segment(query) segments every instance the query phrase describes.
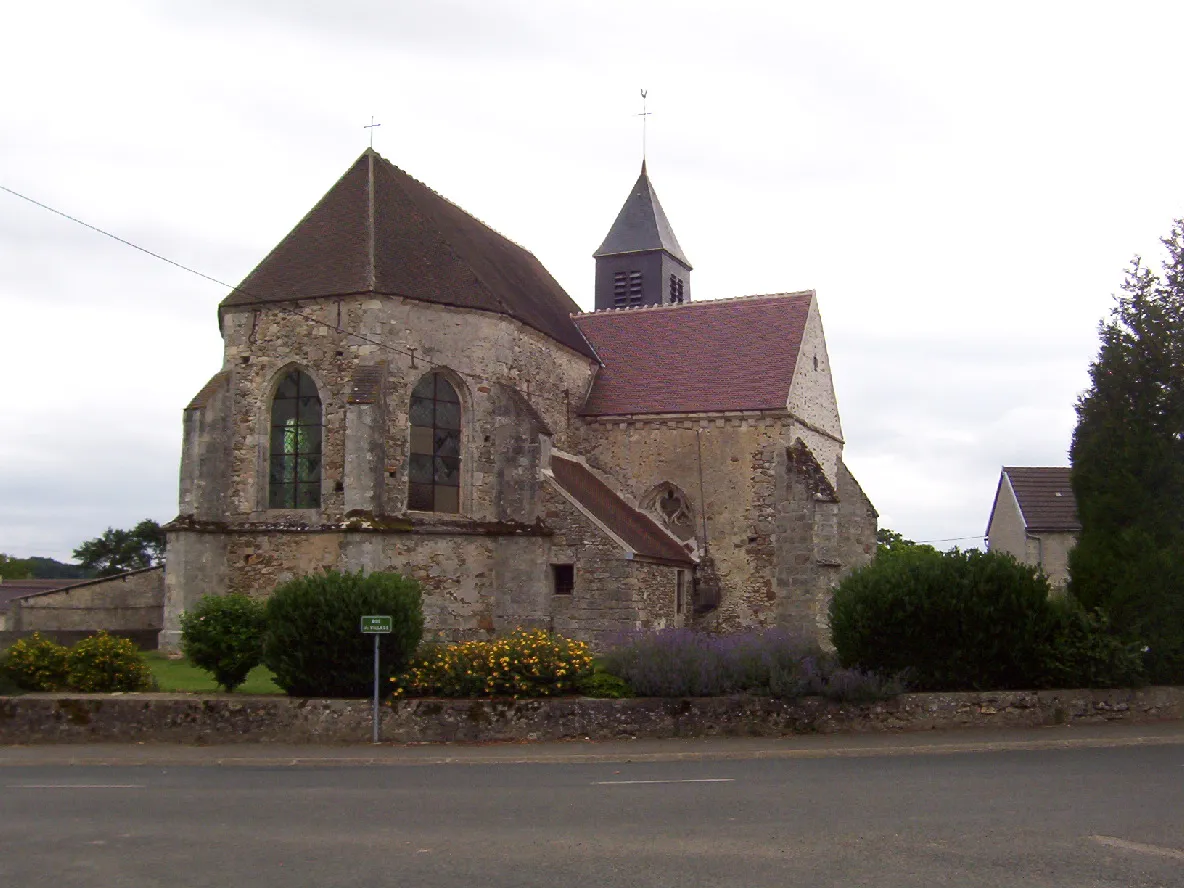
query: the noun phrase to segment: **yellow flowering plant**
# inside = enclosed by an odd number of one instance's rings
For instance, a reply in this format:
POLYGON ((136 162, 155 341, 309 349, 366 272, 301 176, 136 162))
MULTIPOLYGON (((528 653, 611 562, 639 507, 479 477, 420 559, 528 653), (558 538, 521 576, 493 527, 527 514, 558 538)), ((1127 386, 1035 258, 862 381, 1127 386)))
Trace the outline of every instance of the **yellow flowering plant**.
POLYGON ((70 689, 81 692, 145 691, 152 687, 152 678, 150 670, 134 643, 128 639, 99 632, 80 641, 69 650, 67 656, 67 683, 70 689))
POLYGON ((2 668, 7 678, 21 689, 37 692, 48 692, 65 690, 67 682, 67 648, 35 632, 29 636, 16 641, 6 652, 2 668))
POLYGON ((587 644, 540 630, 517 629, 509 635, 490 640, 431 645, 421 648, 406 671, 392 679, 394 695, 403 696, 483 697, 488 696, 537 697, 575 693, 580 680, 592 672, 593 660, 587 644))

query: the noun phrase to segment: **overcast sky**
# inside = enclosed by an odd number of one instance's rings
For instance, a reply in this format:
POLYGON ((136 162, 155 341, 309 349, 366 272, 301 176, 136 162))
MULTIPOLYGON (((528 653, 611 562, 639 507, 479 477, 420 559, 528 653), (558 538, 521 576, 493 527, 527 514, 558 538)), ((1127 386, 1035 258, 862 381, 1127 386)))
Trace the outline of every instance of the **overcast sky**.
MULTIPOLYGON (((385 157, 535 253, 581 306, 592 308, 594 252, 637 176, 641 151, 639 88, 649 90, 648 164, 653 182, 694 271, 695 299, 817 289, 847 442, 845 458, 889 526, 919 541, 982 536, 1001 465, 1065 465, 1077 399, 1097 348, 1097 331, 1133 253, 1160 260, 1159 238, 1184 211, 1179 51, 1184 3, 962 3, 611 2, 207 0, 193 3, 11 3, 4 8, 5 48, 0 57, 0 183, 232 285, 240 281, 350 165, 368 143, 364 123, 380 121, 373 144, 385 157)), ((215 309, 225 290, 0 191, 0 553, 62 557, 104 528, 175 516, 182 408, 222 362, 215 309)))

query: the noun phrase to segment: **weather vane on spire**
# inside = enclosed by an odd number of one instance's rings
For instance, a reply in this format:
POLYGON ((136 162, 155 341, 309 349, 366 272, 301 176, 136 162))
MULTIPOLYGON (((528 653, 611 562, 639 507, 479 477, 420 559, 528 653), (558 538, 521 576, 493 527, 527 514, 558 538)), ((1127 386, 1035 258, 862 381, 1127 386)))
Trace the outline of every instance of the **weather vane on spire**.
POLYGON ((642 116, 643 130, 643 164, 646 159, 646 130, 647 118, 652 114, 646 108, 646 101, 648 93, 647 89, 641 89, 640 94, 642 99, 643 111, 636 116, 642 116))
POLYGON ((375 123, 373 114, 371 120, 371 124, 365 125, 362 127, 369 130, 370 138, 370 147, 372 150, 373 144, 373 134, 374 128, 383 125, 380 123, 375 123))

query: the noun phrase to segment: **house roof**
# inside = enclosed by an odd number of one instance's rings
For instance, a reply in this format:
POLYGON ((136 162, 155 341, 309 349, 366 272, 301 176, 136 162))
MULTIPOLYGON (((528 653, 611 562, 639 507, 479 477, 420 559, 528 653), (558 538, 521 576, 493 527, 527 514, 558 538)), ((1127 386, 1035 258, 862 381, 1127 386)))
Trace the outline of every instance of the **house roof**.
POLYGON ((602 361, 582 412, 588 416, 685 413, 785 409, 814 292, 805 292, 599 312, 575 316, 577 324, 602 361))
POLYGON ((1082 527, 1077 517, 1075 498, 1070 484, 1070 467, 1004 467, 1002 471, 1007 477, 1015 494, 1027 532, 1077 532, 1082 527))
POLYGON ((368 148, 316 205, 221 304, 222 308, 313 298, 361 294, 387 295, 508 315, 588 357, 596 358, 569 317, 580 308, 531 253, 493 230, 368 148))
POLYGON ((688 268, 691 268, 667 218, 647 174, 646 165, 643 159, 640 175, 603 242, 593 256, 598 257, 628 253, 664 250, 688 268))
POLYGON ((557 483, 599 521, 639 555, 657 560, 690 566, 694 563, 686 549, 647 515, 631 506, 581 463, 553 453, 551 459, 551 469, 557 483))

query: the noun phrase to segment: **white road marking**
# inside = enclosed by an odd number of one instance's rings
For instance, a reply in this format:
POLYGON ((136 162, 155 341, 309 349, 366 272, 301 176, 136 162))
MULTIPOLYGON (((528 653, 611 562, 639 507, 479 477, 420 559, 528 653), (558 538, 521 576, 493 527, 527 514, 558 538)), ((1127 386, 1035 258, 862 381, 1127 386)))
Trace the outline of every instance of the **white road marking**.
POLYGON ((714 783, 735 782, 734 778, 702 778, 698 779, 679 779, 657 780, 630 780, 608 781, 596 781, 592 785, 629 785, 652 784, 671 784, 694 783, 714 783))
POLYGON ((22 789, 132 789, 146 788, 145 784, 9 784, 7 788, 22 789))
POLYGON ((1094 835, 1089 837, 1096 842, 1103 845, 1184 861, 1184 851, 1172 848, 1133 842, 1113 837, 1094 835))

